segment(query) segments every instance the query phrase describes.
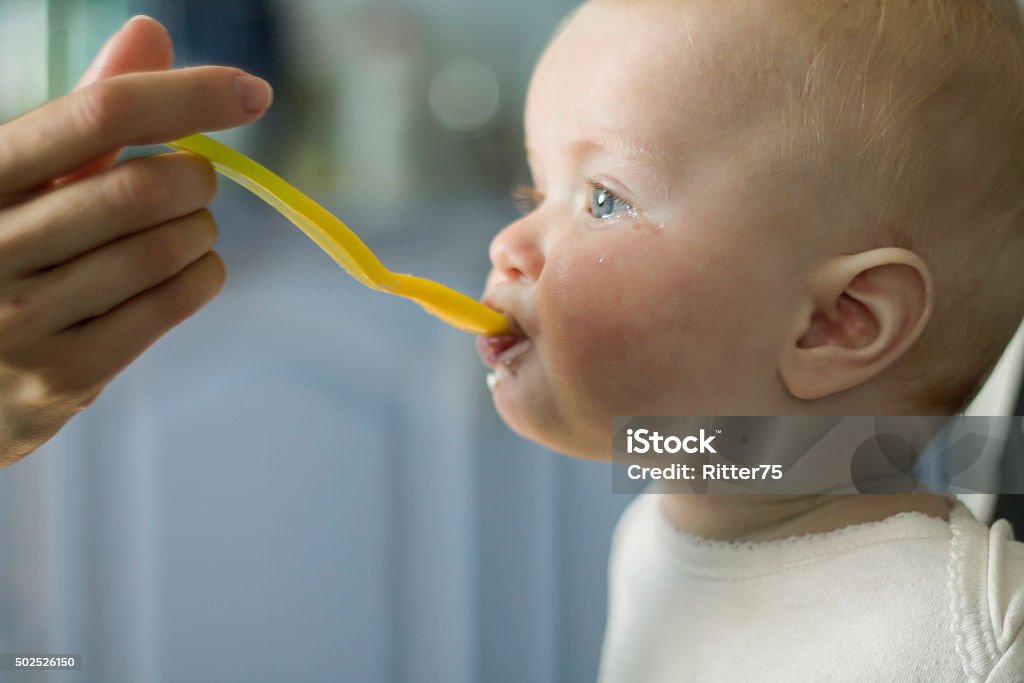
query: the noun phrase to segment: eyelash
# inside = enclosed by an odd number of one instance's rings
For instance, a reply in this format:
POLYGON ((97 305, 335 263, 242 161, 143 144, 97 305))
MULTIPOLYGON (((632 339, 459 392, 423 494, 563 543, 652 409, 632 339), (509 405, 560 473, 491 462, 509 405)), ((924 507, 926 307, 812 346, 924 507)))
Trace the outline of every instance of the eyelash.
POLYGON ((517 208, 521 214, 526 215, 535 211, 541 204, 544 198, 543 194, 538 191, 536 187, 525 184, 520 184, 512 191, 512 196, 517 208))
MULTIPOLYGON (((543 203, 544 195, 536 187, 525 184, 519 184, 512 192, 512 197, 520 214, 527 215, 536 210, 543 203)), ((604 192, 627 208, 627 213, 633 214, 636 210, 634 206, 617 195, 605 186, 595 181, 587 180, 586 183, 592 192, 604 192)), ((609 220, 605 218, 595 220, 609 220)))

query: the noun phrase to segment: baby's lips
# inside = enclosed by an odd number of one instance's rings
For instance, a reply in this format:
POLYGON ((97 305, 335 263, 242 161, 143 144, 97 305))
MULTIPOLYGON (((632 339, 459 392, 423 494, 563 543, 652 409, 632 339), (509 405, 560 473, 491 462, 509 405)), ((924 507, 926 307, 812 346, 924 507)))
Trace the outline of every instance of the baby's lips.
POLYGON ((509 322, 509 332, 497 335, 480 335, 477 339, 477 349, 485 365, 492 369, 497 365, 500 355, 523 340, 529 338, 523 332, 514 316, 504 311, 486 300, 482 302, 489 307, 506 316, 509 322))
POLYGON ((512 334, 501 334, 503 335, 483 336, 477 337, 477 349, 482 361, 487 368, 494 369, 498 364, 498 360, 502 353, 516 345, 522 338, 512 334))

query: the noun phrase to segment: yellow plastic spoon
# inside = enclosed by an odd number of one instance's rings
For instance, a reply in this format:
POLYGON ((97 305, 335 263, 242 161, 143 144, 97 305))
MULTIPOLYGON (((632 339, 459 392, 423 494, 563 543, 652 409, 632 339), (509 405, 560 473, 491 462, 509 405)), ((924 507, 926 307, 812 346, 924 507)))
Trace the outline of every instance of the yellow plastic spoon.
POLYGON ((503 315, 456 291, 430 280, 388 270, 354 232, 341 221, 306 195, 268 169, 233 149, 202 134, 196 134, 167 143, 170 148, 192 152, 209 160, 216 170, 264 200, 292 222, 358 281, 367 287, 413 300, 430 313, 456 328, 475 334, 495 335, 507 332, 509 323, 503 315))

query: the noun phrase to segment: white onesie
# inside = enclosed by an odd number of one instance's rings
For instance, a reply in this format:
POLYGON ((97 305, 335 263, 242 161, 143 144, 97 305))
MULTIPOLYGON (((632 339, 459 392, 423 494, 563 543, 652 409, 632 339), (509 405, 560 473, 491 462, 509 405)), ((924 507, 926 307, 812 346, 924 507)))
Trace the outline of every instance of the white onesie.
POLYGON ((1024 543, 1014 542, 1009 524, 1001 520, 988 529, 959 502, 954 505, 948 522, 919 513, 902 513, 878 522, 851 526, 831 532, 761 543, 711 541, 677 531, 661 514, 658 494, 641 494, 624 513, 613 538, 609 572, 609 613, 599 675, 600 683, 642 683, 696 681, 914 681, 940 683, 947 681, 1024 681, 1024 543))

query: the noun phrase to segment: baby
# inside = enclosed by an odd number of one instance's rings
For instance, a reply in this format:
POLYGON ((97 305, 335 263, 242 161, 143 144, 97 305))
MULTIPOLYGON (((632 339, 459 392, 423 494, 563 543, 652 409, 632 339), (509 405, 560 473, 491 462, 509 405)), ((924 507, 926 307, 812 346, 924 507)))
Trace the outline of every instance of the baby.
MULTIPOLYGON (((525 108, 526 144, 533 180, 530 211, 494 238, 485 302, 514 319, 513 334, 479 340, 497 410, 513 431, 565 454, 602 459, 611 451, 611 419, 617 415, 948 415, 964 409, 986 377, 1024 316, 1024 26, 1015 0, 589 0, 563 26, 536 67, 525 108)), ((612 542, 609 615, 599 677, 607 683, 693 680, 1024 681, 1024 550, 1004 521, 988 529, 953 499, 939 495, 809 496, 641 495, 624 514, 612 542)))

